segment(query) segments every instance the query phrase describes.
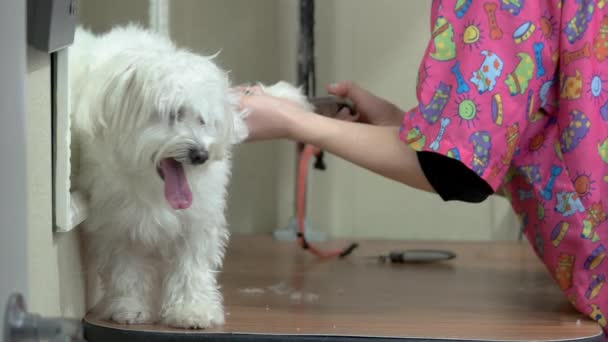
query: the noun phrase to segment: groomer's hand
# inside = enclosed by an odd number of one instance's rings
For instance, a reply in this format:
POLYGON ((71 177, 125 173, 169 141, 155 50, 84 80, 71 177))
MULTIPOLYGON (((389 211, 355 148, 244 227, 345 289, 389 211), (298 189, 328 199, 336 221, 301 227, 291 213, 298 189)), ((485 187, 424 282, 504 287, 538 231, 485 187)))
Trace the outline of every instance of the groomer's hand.
POLYGON ((335 83, 328 86, 327 90, 330 94, 341 97, 350 99, 354 103, 357 110, 356 116, 353 118, 348 108, 343 109, 339 114, 337 118, 349 121, 356 121, 381 126, 400 126, 404 113, 400 108, 386 100, 378 97, 366 90, 362 88, 352 81, 342 81, 344 82, 335 83))
POLYGON ((380 126, 338 120, 310 112, 291 101, 267 95, 256 89, 246 89, 241 91, 240 107, 249 112, 245 120, 250 134, 246 141, 254 141, 272 139, 287 139, 313 145, 336 156, 383 176, 421 190, 432 192, 434 191, 420 167, 416 153, 412 148, 400 141, 398 137, 399 129, 398 125, 380 126))
POLYGON ((241 109, 248 112, 245 120, 249 133, 246 141, 250 142, 254 141, 276 139, 292 139, 294 123, 295 120, 303 115, 310 115, 306 109, 291 101, 269 95, 263 93, 259 87, 239 87, 241 97, 240 102, 241 109))

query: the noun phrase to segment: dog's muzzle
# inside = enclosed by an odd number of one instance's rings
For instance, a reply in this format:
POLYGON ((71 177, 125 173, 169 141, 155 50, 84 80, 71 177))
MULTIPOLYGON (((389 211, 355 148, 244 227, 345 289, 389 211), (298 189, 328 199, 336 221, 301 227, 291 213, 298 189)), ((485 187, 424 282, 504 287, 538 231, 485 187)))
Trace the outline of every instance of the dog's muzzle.
POLYGON ((196 149, 194 148, 189 150, 188 156, 190 161, 192 165, 200 165, 205 163, 209 158, 209 152, 205 149, 196 149))

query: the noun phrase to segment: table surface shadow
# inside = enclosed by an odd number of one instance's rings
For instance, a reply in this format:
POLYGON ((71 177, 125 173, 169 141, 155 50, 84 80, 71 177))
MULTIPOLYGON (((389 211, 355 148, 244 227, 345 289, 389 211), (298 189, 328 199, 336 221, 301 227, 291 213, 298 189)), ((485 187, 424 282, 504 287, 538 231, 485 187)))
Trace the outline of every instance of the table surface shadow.
MULTIPOLYGON (((224 267, 219 279, 225 301, 226 323, 223 327, 200 331, 172 329, 167 327, 150 325, 125 326, 99 320, 92 316, 85 317, 84 322, 88 342, 123 341, 305 341, 430 341, 584 341, 603 342, 602 331, 597 324, 574 310, 552 280, 543 265, 533 253, 526 242, 488 242, 360 241, 360 248, 345 259, 321 261, 301 249, 293 242, 277 242, 269 236, 232 236, 228 249, 224 267), (399 265, 381 264, 364 257, 393 250, 410 248, 433 248, 450 250, 457 254, 457 258, 443 263, 399 265)), ((327 247, 343 246, 345 241, 335 241, 321 245, 327 247)))

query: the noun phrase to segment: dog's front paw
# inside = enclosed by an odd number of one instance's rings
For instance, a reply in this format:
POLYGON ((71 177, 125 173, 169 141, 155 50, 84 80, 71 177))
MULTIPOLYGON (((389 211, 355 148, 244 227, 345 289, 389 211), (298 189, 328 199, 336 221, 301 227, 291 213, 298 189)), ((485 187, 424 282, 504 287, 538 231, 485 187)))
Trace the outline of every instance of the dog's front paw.
POLYGON ((128 298, 123 299, 117 299, 110 302, 102 303, 99 305, 97 310, 104 319, 111 320, 120 324, 127 324, 131 325, 136 324, 146 324, 154 322, 154 318, 149 306, 145 305, 138 301, 128 298))
POLYGON ((190 303, 182 306, 177 305, 171 306, 165 309, 162 314, 162 321, 165 325, 176 328, 195 329, 204 329, 224 325, 224 313, 221 305, 211 305, 203 303, 190 303))
POLYGON ((152 320, 152 314, 148 311, 141 311, 125 310, 123 311, 118 311, 113 313, 111 317, 112 320, 120 324, 128 324, 128 325, 153 323, 152 320))

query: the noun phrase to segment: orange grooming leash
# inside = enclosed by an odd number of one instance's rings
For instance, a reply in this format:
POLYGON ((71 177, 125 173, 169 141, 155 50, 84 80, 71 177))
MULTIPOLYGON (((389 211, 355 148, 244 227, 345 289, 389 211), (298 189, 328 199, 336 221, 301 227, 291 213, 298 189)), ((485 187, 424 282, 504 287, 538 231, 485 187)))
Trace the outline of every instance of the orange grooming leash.
POLYGON ((298 242, 302 248, 308 251, 322 259, 338 258, 342 258, 352 253, 352 251, 358 247, 358 244, 354 243, 347 247, 341 250, 336 250, 324 251, 317 248, 312 245, 306 240, 304 219, 305 215, 306 189, 307 176, 309 168, 309 161, 314 156, 318 158, 322 158, 322 151, 316 147, 311 145, 305 145, 300 155, 299 166, 298 172, 296 201, 298 233, 297 234, 298 242))
MULTIPOLYGON (((324 113, 334 116, 338 113, 340 105, 334 97, 318 98, 316 94, 315 39, 314 31, 315 21, 315 0, 299 0, 299 41, 297 55, 297 83, 301 85, 304 94, 313 99, 313 103, 316 107, 318 113, 324 113)), ((309 145, 305 145, 300 153, 297 178, 296 200, 297 232, 297 238, 301 247, 323 259, 348 256, 358 245, 353 244, 343 250, 337 251, 323 251, 314 247, 306 240, 304 223, 305 217, 306 187, 309 162, 312 156, 317 156, 317 168, 323 169, 322 162, 323 153, 316 147, 309 145)))

